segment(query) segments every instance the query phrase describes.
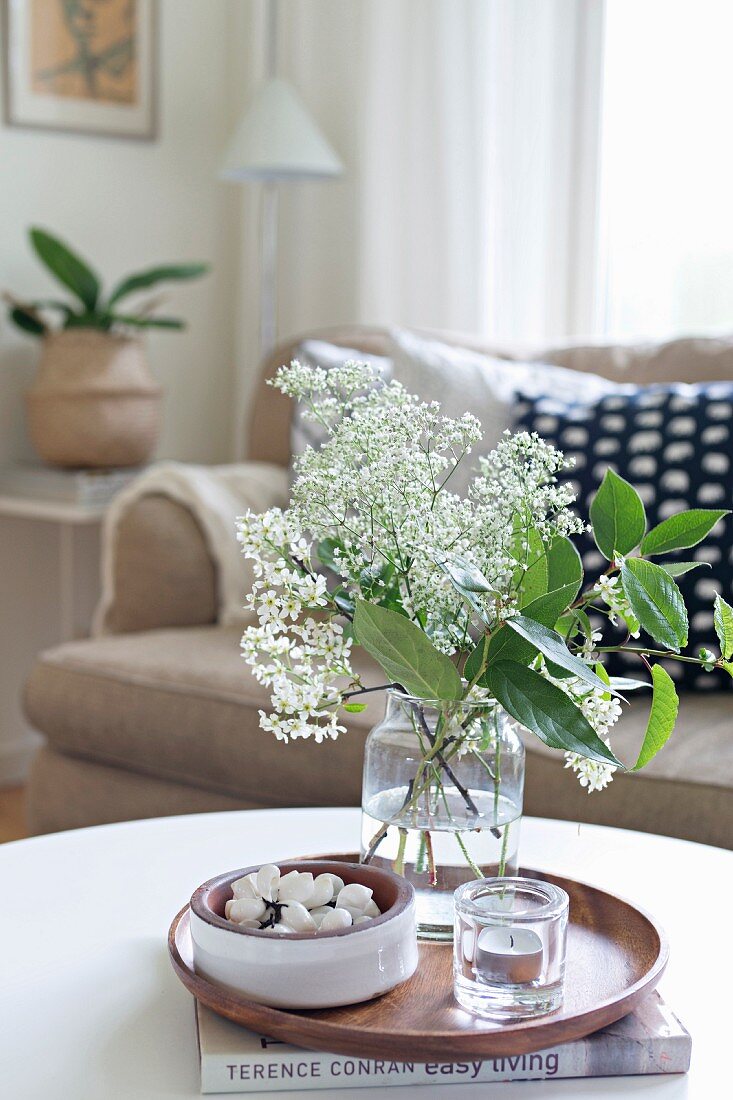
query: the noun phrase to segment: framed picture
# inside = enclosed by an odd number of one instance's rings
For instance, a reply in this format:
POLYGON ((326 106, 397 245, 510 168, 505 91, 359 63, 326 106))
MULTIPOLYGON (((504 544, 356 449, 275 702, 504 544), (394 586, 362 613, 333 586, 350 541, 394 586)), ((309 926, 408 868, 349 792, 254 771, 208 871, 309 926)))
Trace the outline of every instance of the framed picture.
POLYGON ((5 118, 8 125, 151 140, 155 135, 155 0, 4 0, 4 48, 5 118))

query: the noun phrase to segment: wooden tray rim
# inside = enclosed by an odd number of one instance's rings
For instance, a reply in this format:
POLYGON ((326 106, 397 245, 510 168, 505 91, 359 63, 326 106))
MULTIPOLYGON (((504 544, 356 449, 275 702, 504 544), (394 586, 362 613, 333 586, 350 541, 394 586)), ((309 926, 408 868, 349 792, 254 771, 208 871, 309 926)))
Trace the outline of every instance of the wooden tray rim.
MULTIPOLYGON (((628 1014, 657 985, 669 960, 669 944, 665 931, 649 912, 626 898, 580 880, 541 871, 522 870, 527 877, 560 879, 609 898, 639 914, 656 934, 659 944, 656 960, 644 975, 620 994, 595 1003, 584 1011, 565 1016, 560 1013, 509 1023, 491 1030, 444 1030, 425 1031, 406 1028, 399 1033, 406 1038, 436 1043, 451 1042, 452 1057, 440 1058, 436 1052, 427 1054, 408 1051, 400 1060, 423 1062, 453 1061, 461 1057, 492 1058, 528 1053, 584 1037, 628 1014)), ((240 1025, 275 1039, 283 1039, 299 1047, 327 1052, 355 1057, 384 1057, 379 1048, 380 1033, 310 1015, 317 1010, 284 1009, 265 1005, 221 988, 189 968, 181 956, 176 943, 178 926, 191 909, 187 903, 175 916, 168 933, 168 948, 174 971, 188 990, 207 1007, 240 1025)), ((450 950, 450 944, 425 944, 430 950, 450 950)))

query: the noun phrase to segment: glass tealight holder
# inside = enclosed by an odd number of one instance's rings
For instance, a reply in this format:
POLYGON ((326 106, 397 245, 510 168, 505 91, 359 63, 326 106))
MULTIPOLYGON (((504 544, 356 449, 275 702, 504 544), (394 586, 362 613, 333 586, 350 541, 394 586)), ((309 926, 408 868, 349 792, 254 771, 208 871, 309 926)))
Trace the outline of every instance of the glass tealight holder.
POLYGON ((455 892, 454 995, 459 1004, 474 1015, 495 1019, 516 1019, 549 1014, 562 1004, 569 902, 567 893, 555 885, 539 880, 516 877, 479 879, 465 884, 455 892))

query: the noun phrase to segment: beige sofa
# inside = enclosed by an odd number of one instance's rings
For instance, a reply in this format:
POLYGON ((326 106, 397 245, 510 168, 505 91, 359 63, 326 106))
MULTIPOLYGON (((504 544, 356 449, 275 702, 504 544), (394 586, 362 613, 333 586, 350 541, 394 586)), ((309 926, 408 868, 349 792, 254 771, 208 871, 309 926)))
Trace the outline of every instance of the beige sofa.
MULTIPOLYGON (((258 729, 257 710, 266 703, 266 692, 254 682, 238 653, 238 630, 216 625, 216 573, 197 523, 187 511, 169 499, 151 495, 133 508, 119 530, 115 563, 117 600, 107 619, 113 635, 63 645, 42 655, 26 686, 27 716, 47 741, 34 763, 29 788, 30 825, 36 833, 132 818, 235 808, 359 803, 363 742, 378 706, 353 717, 350 731, 336 742, 323 745, 302 741, 285 746, 258 729)), ((560 757, 528 738, 526 810, 532 814, 611 824, 733 847, 733 746, 730 694, 685 697, 676 734, 664 752, 640 775, 619 775, 605 793, 588 796, 564 769, 560 757)), ((733 379, 733 340, 683 340, 659 347, 568 347, 542 352, 543 359, 614 378, 640 382, 733 379)), ((278 364, 291 358, 295 344, 279 348, 264 366, 252 407, 249 457, 286 466, 289 459, 289 401, 264 383, 278 364)), ((643 732, 648 703, 634 701, 614 742, 623 757, 632 758, 643 732)), ((383 354, 385 334, 379 330, 352 328, 315 334, 334 343, 383 354)))

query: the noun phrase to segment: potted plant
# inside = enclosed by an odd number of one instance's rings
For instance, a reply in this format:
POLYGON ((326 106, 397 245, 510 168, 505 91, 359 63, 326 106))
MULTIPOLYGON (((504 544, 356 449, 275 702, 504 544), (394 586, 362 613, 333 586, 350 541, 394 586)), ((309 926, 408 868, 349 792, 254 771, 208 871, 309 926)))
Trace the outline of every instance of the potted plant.
POLYGON ((523 751, 516 727, 523 727, 566 757, 566 764, 589 791, 603 789, 618 769, 638 770, 649 762, 671 736, 679 707, 675 686, 662 661, 681 660, 733 673, 733 609, 717 595, 714 619, 720 653, 683 654, 689 627, 675 562, 665 566, 665 554, 697 545, 727 512, 703 509, 676 514, 648 532, 644 505, 633 486, 608 469, 590 510, 594 539, 606 562, 595 578, 586 578, 573 539, 587 526, 572 510, 573 489, 556 478, 566 460, 535 434, 508 434, 480 464, 465 499, 450 492, 452 474, 481 437, 481 425, 470 413, 456 420, 442 417, 438 403, 422 403, 395 381, 384 383, 369 364, 349 363, 327 372, 295 362, 278 373, 278 388, 300 402, 327 433, 323 446, 299 456, 290 507, 243 517, 239 534, 244 554, 254 561, 255 580, 249 602, 259 621, 245 630, 241 647, 255 677, 271 690, 272 713, 261 711, 260 726, 284 741, 308 736, 322 743, 346 733, 344 715, 365 708, 371 691, 387 689, 387 710, 368 738, 364 763, 362 860, 393 867, 410 878, 417 890, 420 933, 434 939, 452 935, 452 893, 466 879, 515 872, 522 810, 523 751), (611 746, 626 692, 651 689, 648 724, 636 760, 624 766, 611 746), (609 678, 601 655, 620 648, 637 655, 640 680, 609 678), (353 656, 357 647, 366 651, 385 674, 374 686, 363 683, 353 656), (605 643, 591 616, 625 623, 629 635, 621 645, 605 643))
POLYGON ((157 266, 123 278, 105 297, 99 277, 79 255, 42 228, 30 229, 30 242, 37 256, 56 279, 74 296, 71 300, 45 299, 25 303, 6 293, 10 320, 21 330, 42 340, 42 353, 38 374, 26 397, 29 434, 40 457, 51 464, 69 467, 122 467, 139 465, 152 455, 160 430, 161 390, 150 374, 140 333, 149 328, 180 330, 185 327, 183 320, 156 314, 160 299, 153 298, 131 310, 125 307, 128 297, 167 281, 184 280, 202 276, 209 268, 203 263, 157 266))

